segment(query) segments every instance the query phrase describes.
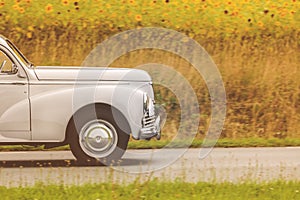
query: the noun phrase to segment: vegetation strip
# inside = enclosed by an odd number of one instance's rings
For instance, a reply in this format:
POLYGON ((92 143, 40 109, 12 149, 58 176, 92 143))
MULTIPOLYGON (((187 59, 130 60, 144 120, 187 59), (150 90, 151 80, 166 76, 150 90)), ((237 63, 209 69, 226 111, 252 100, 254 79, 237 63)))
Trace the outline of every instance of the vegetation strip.
MULTIPOLYGON (((300 146, 300 138, 287 138, 283 139, 273 138, 271 139, 255 138, 233 139, 224 139, 219 139, 214 147, 228 148, 233 147, 277 147, 300 146)), ((172 141, 164 140, 160 141, 152 140, 150 141, 131 141, 128 145, 128 149, 149 149, 172 148, 181 148, 185 147, 194 148, 198 148, 203 147, 203 140, 194 140, 191 144, 186 141, 172 141)), ((0 151, 4 152, 7 151, 33 151, 48 150, 41 146, 37 147, 16 145, 18 146, 0 146, 0 151)), ((53 151, 53 150, 57 151, 62 150, 69 150, 69 146, 68 145, 64 146, 50 149, 49 150, 53 151)), ((210 143, 208 142, 209 145, 213 145, 213 142, 210 143)))
POLYGON ((157 180, 153 180, 148 182, 140 183, 139 181, 126 185, 121 185, 109 183, 93 184, 89 184, 81 186, 74 186, 52 185, 46 186, 42 184, 38 184, 32 187, 27 187, 9 188, 1 187, 0 192, 3 200, 10 199, 57 199, 57 200, 61 199, 65 200, 70 199, 95 199, 133 199, 187 199, 220 199, 224 200, 229 199, 231 200, 236 199, 300 199, 300 182, 292 182, 278 181, 266 183, 241 183, 237 184, 229 183, 205 183, 201 182, 197 183, 188 183, 181 180, 177 180, 173 182, 161 182, 157 180))

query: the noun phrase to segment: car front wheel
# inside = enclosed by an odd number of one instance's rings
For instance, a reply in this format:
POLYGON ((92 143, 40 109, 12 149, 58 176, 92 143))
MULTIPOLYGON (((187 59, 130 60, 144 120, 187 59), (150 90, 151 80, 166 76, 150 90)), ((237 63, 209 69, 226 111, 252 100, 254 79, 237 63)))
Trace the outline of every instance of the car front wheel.
POLYGON ((101 164, 107 165, 118 164, 118 162, 126 150, 129 138, 129 134, 122 130, 118 125, 113 117, 112 113, 110 108, 103 108, 97 111, 97 117, 90 115, 86 115, 86 112, 81 113, 81 115, 73 120, 73 124, 71 130, 71 137, 69 138, 69 142, 71 150, 74 155, 79 163, 84 164, 93 163, 96 161, 100 161, 101 164))

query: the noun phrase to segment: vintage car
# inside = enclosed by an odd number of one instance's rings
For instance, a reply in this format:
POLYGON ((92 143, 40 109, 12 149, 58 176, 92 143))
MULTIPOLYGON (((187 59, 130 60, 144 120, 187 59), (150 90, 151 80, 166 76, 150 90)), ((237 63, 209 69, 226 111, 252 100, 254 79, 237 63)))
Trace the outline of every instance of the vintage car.
POLYGON ((135 69, 88 67, 34 67, 24 56, 7 38, 0 36, 0 92, 1 96, 0 103, 0 145, 43 145, 48 148, 69 144, 72 152, 79 162, 97 161, 109 163, 113 160, 120 159, 127 147, 130 135, 135 139, 143 139, 160 138, 160 116, 156 113, 154 106, 154 96, 151 79, 148 73, 142 70, 135 69), (91 76, 86 75, 86 71, 92 74, 91 76), (92 91, 91 96, 87 91, 92 91), (94 98, 86 98, 90 96, 94 98))

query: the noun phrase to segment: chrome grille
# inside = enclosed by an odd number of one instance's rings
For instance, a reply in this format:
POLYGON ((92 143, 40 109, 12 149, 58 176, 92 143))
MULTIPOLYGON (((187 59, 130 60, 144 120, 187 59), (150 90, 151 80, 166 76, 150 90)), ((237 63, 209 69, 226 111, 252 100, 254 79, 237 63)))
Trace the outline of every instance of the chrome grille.
POLYGON ((155 115, 151 116, 146 116, 142 119, 142 123, 144 128, 151 127, 153 127, 155 122, 155 115))

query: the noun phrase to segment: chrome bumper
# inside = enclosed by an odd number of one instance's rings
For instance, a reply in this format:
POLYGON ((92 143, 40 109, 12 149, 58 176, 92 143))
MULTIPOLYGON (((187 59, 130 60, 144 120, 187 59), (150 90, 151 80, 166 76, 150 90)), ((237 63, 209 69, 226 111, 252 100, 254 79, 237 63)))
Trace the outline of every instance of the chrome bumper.
POLYGON ((161 116, 159 115, 155 116, 155 115, 151 116, 144 116, 142 120, 142 124, 143 128, 140 130, 139 137, 140 135, 139 139, 148 140, 155 137, 159 140, 160 140, 161 136, 161 124, 162 126, 161 116))

